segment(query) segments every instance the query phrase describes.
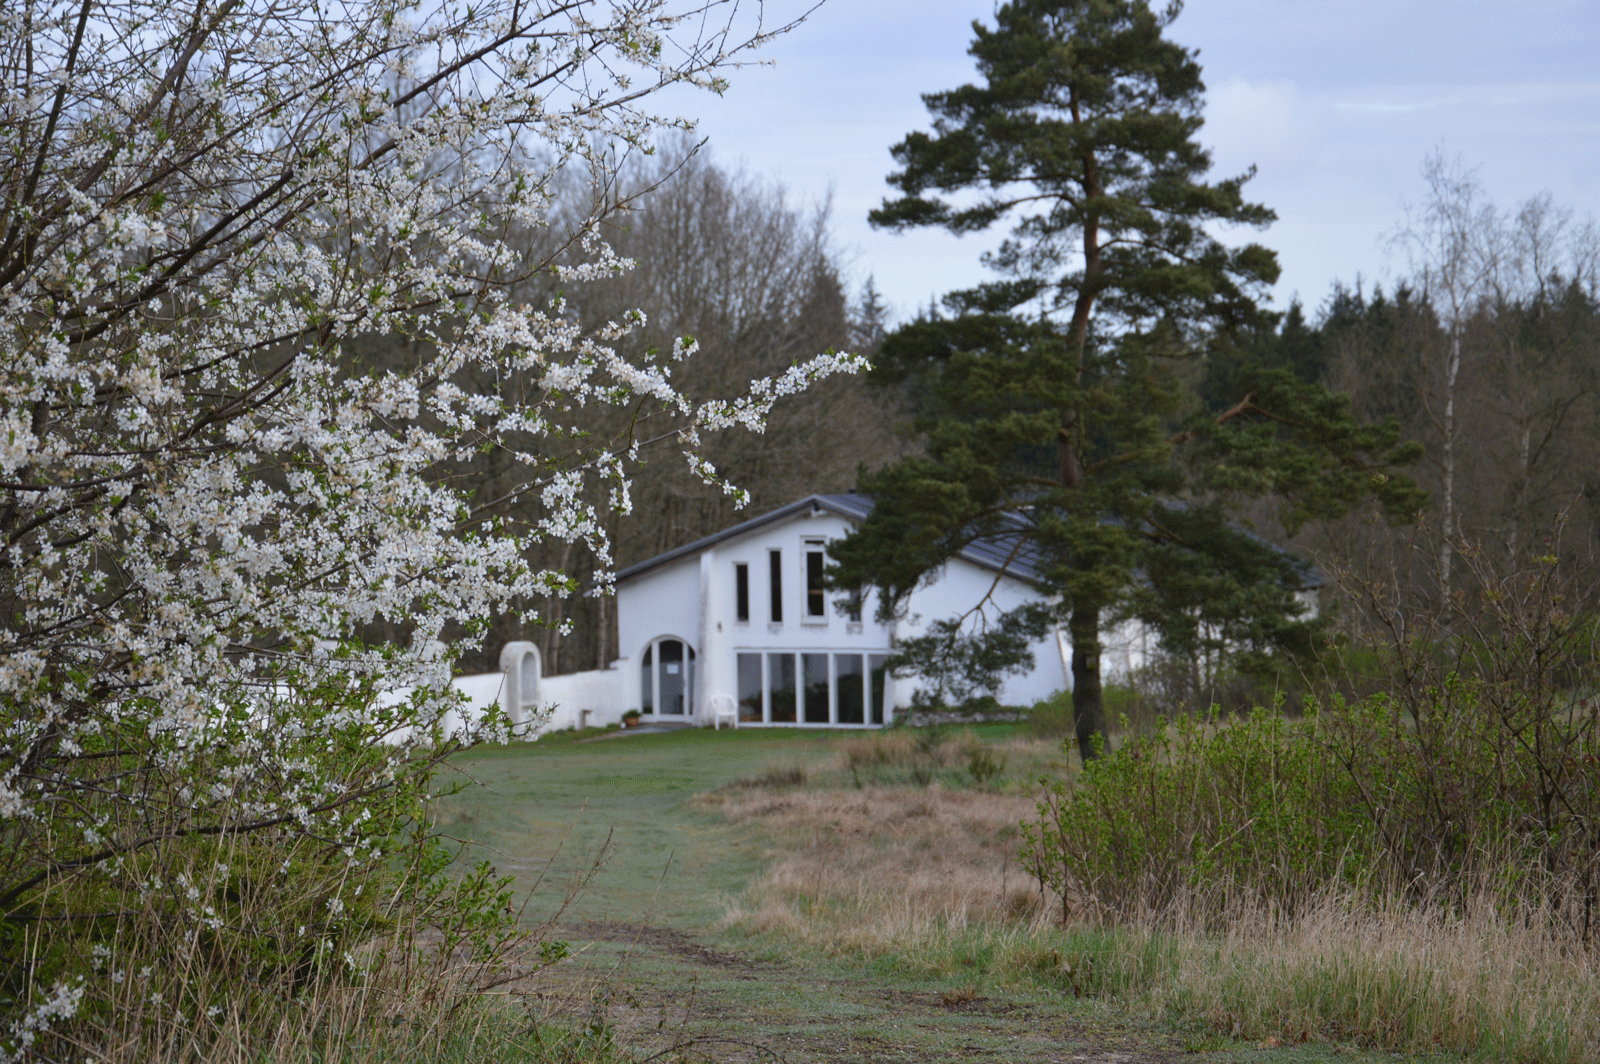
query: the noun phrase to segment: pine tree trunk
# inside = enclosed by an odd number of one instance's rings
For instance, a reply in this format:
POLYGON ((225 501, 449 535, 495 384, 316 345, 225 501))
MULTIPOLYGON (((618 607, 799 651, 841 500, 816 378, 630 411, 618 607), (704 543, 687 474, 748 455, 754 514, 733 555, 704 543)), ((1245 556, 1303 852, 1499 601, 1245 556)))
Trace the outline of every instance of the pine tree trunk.
POLYGON ((1109 752, 1109 739, 1105 736, 1103 694, 1100 666, 1100 611, 1098 603, 1075 601, 1069 627, 1072 645, 1073 702, 1077 740, 1081 758, 1085 764, 1098 756, 1094 741, 1096 735, 1101 737, 1101 752, 1109 752))

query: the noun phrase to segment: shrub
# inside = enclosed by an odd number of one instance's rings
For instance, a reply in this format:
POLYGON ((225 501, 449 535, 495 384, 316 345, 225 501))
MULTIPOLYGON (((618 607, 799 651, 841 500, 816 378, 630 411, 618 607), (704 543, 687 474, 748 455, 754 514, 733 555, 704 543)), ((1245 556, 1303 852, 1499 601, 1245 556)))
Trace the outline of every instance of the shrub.
POLYGON ((1024 826, 1023 859, 1028 871, 1063 898, 1084 901, 1103 913, 1128 917, 1163 911, 1198 890, 1215 894, 1219 903, 1238 890, 1292 909, 1323 884, 1362 873, 1363 836, 1371 831, 1349 800, 1355 788, 1317 744, 1312 727, 1288 723, 1275 713, 1259 710, 1241 720, 1181 718, 1130 740, 1113 753, 1089 762, 1075 780, 1050 782, 1038 804, 1040 820, 1024 826))
POLYGON ((1179 717, 1086 767, 1076 781, 1049 783, 1027 832, 1023 856, 1033 874, 1061 895, 1064 917, 1072 899, 1121 917, 1164 911, 1186 892, 1209 897, 1219 913, 1240 896, 1293 914, 1311 895, 1331 887, 1400 889, 1431 904, 1458 904, 1487 882, 1505 899, 1551 911, 1591 942, 1600 908, 1600 707, 1592 648, 1596 621, 1579 606, 1586 586, 1557 572, 1553 556, 1509 573, 1493 572, 1475 551, 1460 552, 1475 581, 1471 589, 1448 597, 1432 619, 1401 611, 1383 588, 1367 587, 1368 606, 1393 638, 1374 650, 1389 671, 1389 692, 1351 701, 1333 694, 1298 723, 1259 708, 1243 719, 1179 717))
POLYGON ((1027 720, 1030 731, 1035 737, 1043 739, 1059 739, 1074 733, 1074 719, 1071 693, 1066 691, 1054 693, 1050 698, 1037 703, 1029 710, 1027 720))

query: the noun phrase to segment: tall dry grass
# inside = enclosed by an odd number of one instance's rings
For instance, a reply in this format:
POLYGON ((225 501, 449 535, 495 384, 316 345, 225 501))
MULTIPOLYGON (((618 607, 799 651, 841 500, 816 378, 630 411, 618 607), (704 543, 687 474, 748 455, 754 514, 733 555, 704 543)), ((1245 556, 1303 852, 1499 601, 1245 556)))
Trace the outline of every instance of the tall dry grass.
POLYGON ((743 896, 728 902, 726 927, 808 949, 878 961, 933 981, 974 980, 1049 986, 1067 993, 1112 998, 1171 1022, 1202 1025, 1238 1037, 1353 1041, 1400 1051, 1447 1049, 1517 1064, 1576 1064, 1600 1060, 1600 964, 1548 911, 1497 909, 1486 890, 1448 905, 1423 903, 1398 891, 1375 903, 1354 893, 1320 895, 1289 919, 1272 907, 1235 905, 1218 933, 1216 898, 1193 896, 1160 914, 1131 915, 1120 922, 1060 924, 1059 901, 1019 874, 1017 822, 1036 813, 1027 795, 928 786, 709 794, 700 800, 734 822, 760 826, 771 844, 772 864, 743 896))
POLYGON ((1019 820, 1033 811, 1033 802, 1025 796, 984 791, 948 790, 935 783, 924 789, 866 787, 858 791, 807 791, 777 794, 713 794, 700 799, 735 823, 757 823, 774 843, 774 861, 741 901, 733 901, 727 923, 758 932, 778 931, 788 938, 829 949, 876 954, 889 945, 918 943, 945 928, 959 929, 1035 916, 1042 906, 1037 884, 1023 876, 1015 856, 1019 820))
MULTIPOLYGON (((607 858, 605 847, 565 888, 552 912, 536 925, 521 921, 528 900, 544 883, 539 875, 519 902, 511 880, 484 863, 455 875, 373 861, 333 879, 286 872, 303 842, 289 839, 267 854, 268 837, 222 840, 216 846, 162 847, 144 868, 149 889, 107 914, 93 939, 81 943, 85 975, 73 988, 78 1006, 65 1022, 41 1024, 13 1035, 14 1053, 0 1046, 0 1061, 41 1059, 120 1064, 307 1064, 547 1059, 539 1040, 563 1042, 566 1061, 608 1060, 609 1045, 573 1046, 590 1036, 531 1025, 505 992, 566 955, 567 947, 552 934, 571 902, 588 886, 607 858)), ((23 943, 24 950, 64 949, 44 928, 23 943)), ((416 858, 437 863, 450 855, 423 839, 416 858)))

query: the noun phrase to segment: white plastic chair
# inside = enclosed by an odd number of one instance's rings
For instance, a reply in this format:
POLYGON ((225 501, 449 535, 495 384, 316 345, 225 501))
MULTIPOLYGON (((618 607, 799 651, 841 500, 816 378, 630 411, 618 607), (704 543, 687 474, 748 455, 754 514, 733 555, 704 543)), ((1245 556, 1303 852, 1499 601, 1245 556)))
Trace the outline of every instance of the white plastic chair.
POLYGON ((738 729, 738 721, 737 704, 732 696, 724 694, 711 696, 709 707, 712 716, 714 730, 720 729, 721 722, 726 719, 734 729, 738 729))

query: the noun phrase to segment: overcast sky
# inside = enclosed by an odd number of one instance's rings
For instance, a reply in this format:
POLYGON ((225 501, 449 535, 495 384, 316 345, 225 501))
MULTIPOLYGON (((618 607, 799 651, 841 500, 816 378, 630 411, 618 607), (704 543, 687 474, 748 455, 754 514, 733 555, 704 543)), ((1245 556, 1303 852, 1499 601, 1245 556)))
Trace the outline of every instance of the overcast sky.
MULTIPOLYGON (((1202 142, 1213 149, 1217 176, 1259 168, 1246 193, 1278 212, 1279 222, 1255 238, 1278 250, 1283 271, 1277 306, 1297 292, 1310 309, 1321 305, 1333 281, 1391 279, 1401 264, 1384 251, 1384 237, 1401 222, 1405 203, 1421 197, 1420 162, 1436 146, 1474 167, 1490 198, 1507 207, 1543 190, 1584 215, 1600 211, 1600 0, 1190 0, 1168 36, 1200 51, 1208 100, 1202 142)), ((773 64, 738 71, 723 99, 700 94, 671 101, 679 111, 696 117, 718 160, 779 179, 802 202, 832 194, 835 229, 857 284, 870 273, 901 317, 943 292, 984 278, 977 256, 998 238, 957 238, 929 231, 900 235, 870 229, 865 214, 886 195, 891 145, 928 122, 919 94, 954 87, 976 77, 967 53, 972 19, 992 20, 993 0, 828 0, 800 28, 774 42, 761 54, 773 64)), ((810 6, 801 0, 767 0, 768 17, 787 17, 810 6)))

